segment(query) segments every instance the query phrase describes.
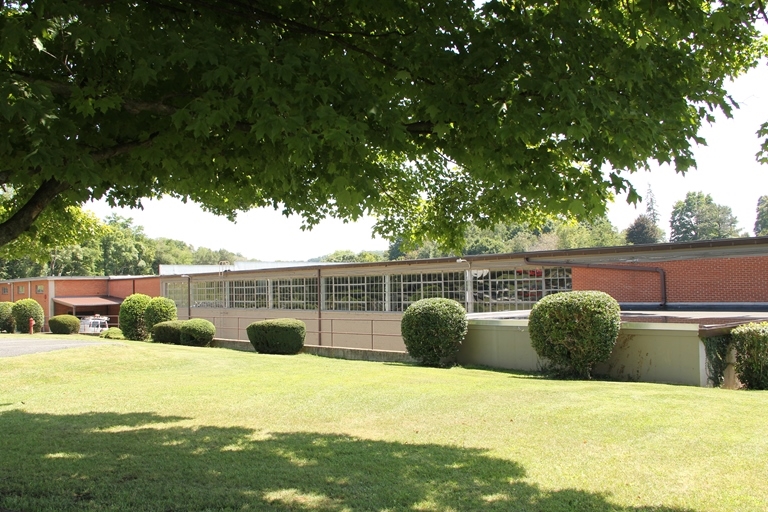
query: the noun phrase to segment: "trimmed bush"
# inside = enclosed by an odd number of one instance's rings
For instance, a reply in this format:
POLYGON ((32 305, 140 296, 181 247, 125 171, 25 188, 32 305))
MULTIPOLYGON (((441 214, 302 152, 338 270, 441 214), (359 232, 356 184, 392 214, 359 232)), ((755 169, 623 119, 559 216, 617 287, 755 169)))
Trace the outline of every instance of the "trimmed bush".
POLYGON ((306 326, 303 321, 291 318, 282 318, 253 322, 246 329, 249 340, 257 352, 267 354, 296 354, 303 349, 306 332, 306 326))
POLYGON ((768 389, 768 321, 759 323, 751 323, 734 328, 731 332, 731 336, 736 352, 735 370, 741 383, 748 389, 764 390, 768 389))
POLYGON ((99 338, 110 339, 116 339, 120 340, 125 339, 121 329, 114 327, 110 327, 99 334, 99 338))
POLYGON ((203 319, 192 319, 184 321, 180 329, 180 342, 182 345, 201 346, 206 346, 213 340, 215 333, 215 328, 214 324, 207 320, 203 319))
POLYGON ((164 297, 155 297, 150 300, 144 313, 144 317, 146 329, 150 332, 153 332, 153 327, 157 324, 163 322, 177 320, 177 310, 174 300, 164 297))
POLYGON ((401 323, 401 332, 408 353, 422 365, 431 366, 447 367, 455 364, 456 356, 467 332, 467 324, 466 313, 462 305, 452 299, 438 298, 428 298, 416 301, 407 308, 403 315, 401 323))
POLYGON ((594 365, 607 360, 610 356, 618 336, 621 322, 619 303, 609 295, 598 291, 573 291, 546 296, 534 305, 529 316, 529 331, 532 345, 539 356, 548 360, 552 365, 551 369, 561 374, 589 378, 594 365))
POLYGON ((51 332, 57 334, 73 334, 79 332, 80 320, 75 316, 66 314, 64 315, 57 315, 50 318, 48 322, 51 332))
POLYGON ((124 299, 119 312, 119 326, 125 338, 130 340, 143 341, 149 337, 149 333, 146 327, 144 316, 145 311, 151 300, 149 296, 142 294, 133 294, 124 299))
POLYGON ((4 331, 12 334, 15 330, 15 323, 14 318, 12 314, 13 302, 0 302, 0 331, 4 331))
POLYGON ((185 321, 179 320, 169 320, 171 321, 166 321, 155 324, 152 328, 152 338, 154 342, 162 343, 177 344, 177 345, 181 343, 181 328, 185 321))
POLYGON ((28 324, 30 316, 36 322, 32 330, 36 333, 41 331, 44 324, 44 312, 42 307, 36 300, 27 298, 15 302, 12 308, 12 314, 15 323, 20 332, 28 333, 28 324))

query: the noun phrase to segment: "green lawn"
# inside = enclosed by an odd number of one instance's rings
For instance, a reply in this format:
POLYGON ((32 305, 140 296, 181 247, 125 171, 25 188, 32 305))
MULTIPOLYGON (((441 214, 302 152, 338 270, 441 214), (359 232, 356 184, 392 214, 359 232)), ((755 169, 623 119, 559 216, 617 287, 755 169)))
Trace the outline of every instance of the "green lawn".
POLYGON ((460 368, 445 370, 402 365, 337 360, 308 356, 268 356, 224 350, 125 342, 0 359, 0 510, 25 511, 110 510, 185 511, 189 510, 446 511, 761 511, 768 510, 768 393, 633 383, 554 381, 529 375, 460 368))

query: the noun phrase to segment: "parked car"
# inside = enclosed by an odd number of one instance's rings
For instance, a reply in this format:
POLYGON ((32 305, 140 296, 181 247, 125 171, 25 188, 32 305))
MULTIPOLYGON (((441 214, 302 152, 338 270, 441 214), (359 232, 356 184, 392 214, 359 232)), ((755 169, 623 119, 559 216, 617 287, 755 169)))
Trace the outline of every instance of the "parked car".
POLYGON ((94 315, 96 316, 85 317, 80 320, 80 326, 79 333, 84 334, 98 334, 107 329, 108 329, 108 319, 99 315, 94 315))

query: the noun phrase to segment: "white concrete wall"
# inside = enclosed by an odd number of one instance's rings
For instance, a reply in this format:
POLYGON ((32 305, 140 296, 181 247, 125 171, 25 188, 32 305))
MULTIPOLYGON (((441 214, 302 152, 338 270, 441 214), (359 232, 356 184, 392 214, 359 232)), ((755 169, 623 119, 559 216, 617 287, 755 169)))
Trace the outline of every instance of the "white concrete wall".
MULTIPOLYGON (((694 324, 624 323, 614 350, 608 361, 595 367, 594 373, 621 380, 679 384, 701 386, 707 386, 705 349, 698 337, 698 326, 694 324)), ((526 320, 471 320, 467 337, 459 353, 459 363, 467 365, 480 365, 496 368, 526 371, 535 371, 541 368, 543 363, 531 346, 526 320)))

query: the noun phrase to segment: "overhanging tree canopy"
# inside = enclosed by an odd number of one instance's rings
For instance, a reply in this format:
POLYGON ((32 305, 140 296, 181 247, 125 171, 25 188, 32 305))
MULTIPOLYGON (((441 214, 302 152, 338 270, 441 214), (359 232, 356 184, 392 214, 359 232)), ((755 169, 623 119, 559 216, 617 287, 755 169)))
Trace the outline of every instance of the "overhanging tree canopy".
POLYGON ((447 246, 458 246, 467 222, 488 225, 500 220, 523 221, 543 213, 584 216, 602 213, 610 194, 628 189, 630 201, 637 198, 626 174, 647 167, 646 161, 673 162, 680 172, 694 165, 691 149, 700 126, 718 108, 728 113, 732 105, 723 88, 724 80, 752 67, 766 50, 755 26, 762 4, 746 1, 715 3, 700 1, 490 1, 476 9, 472 1, 387 0, 372 2, 282 0, 269 3, 203 0, 105 1, 38 0, 26 2, 0 1, 0 183, 13 190, 0 225, 0 246, 32 226, 42 210, 104 197, 113 204, 137 206, 143 198, 170 195, 196 201, 212 212, 232 217, 239 211, 268 205, 302 215, 310 226, 326 215, 354 219, 367 212, 379 216, 378 233, 410 239, 428 234, 447 246))

